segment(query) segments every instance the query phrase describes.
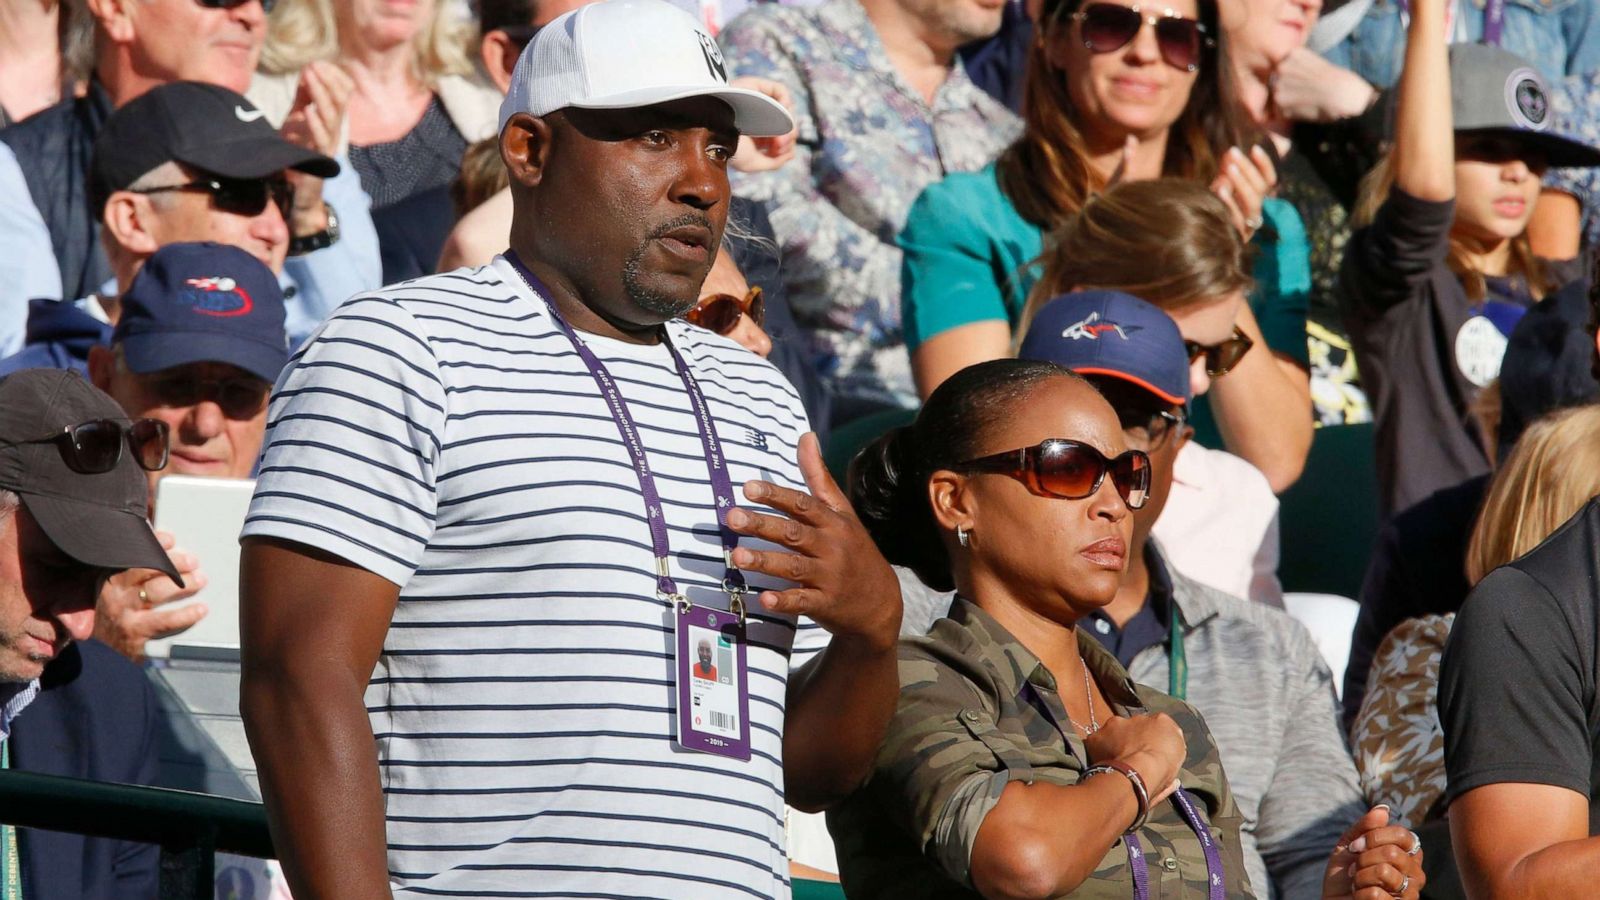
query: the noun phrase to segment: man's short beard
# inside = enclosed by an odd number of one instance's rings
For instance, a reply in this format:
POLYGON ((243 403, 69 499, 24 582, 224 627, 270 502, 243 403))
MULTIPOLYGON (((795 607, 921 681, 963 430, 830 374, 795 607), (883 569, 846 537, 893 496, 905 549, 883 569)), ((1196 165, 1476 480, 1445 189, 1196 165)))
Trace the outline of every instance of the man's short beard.
POLYGON ((710 229, 711 223, 703 216, 688 214, 661 225, 623 262, 622 275, 624 289, 634 304, 644 311, 669 319, 678 318, 690 311, 698 302, 698 291, 688 297, 680 297, 649 288, 644 283, 645 272, 643 258, 652 242, 668 232, 689 225, 702 225, 710 229))

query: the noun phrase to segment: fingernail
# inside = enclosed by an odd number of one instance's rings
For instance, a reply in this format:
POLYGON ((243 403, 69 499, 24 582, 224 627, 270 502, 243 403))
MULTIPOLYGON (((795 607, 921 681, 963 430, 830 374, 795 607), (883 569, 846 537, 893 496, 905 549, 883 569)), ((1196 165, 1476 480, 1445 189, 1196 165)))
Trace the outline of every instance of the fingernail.
POLYGON ((1358 863, 1352 863, 1347 870, 1348 877, 1354 878, 1357 872, 1359 867, 1358 863))
POLYGON ((1357 853, 1363 852, 1368 846, 1364 835, 1351 842, 1348 849, 1352 852, 1357 853))
POLYGON ((727 513, 726 520, 730 526, 739 527, 747 524, 747 516, 741 509, 735 508, 727 513))

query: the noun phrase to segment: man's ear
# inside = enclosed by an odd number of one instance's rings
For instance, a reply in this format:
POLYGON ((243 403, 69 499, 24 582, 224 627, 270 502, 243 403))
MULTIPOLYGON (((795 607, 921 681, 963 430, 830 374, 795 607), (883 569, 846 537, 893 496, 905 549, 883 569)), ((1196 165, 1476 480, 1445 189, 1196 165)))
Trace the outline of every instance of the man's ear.
POLYGON ((100 27, 113 42, 124 44, 131 43, 135 39, 136 31, 132 8, 137 5, 138 0, 86 0, 88 10, 97 21, 100 27))
POLYGON ((88 373, 90 382, 97 388, 108 393, 115 366, 114 351, 105 346, 95 345, 90 348, 88 363, 88 373))
POLYGON ((484 34, 480 42, 480 58, 489 77, 502 94, 509 93, 512 74, 519 55, 517 46, 506 34, 503 30, 496 29, 484 34))
POLYGON ((507 121, 501 132, 500 139, 501 155, 512 183, 528 187, 541 184, 544 167, 548 164, 551 148, 553 129, 547 120, 524 113, 517 113, 507 121))
POLYGON ((154 213, 149 198, 129 191, 119 191, 113 193, 107 203, 102 218, 105 236, 125 252, 135 256, 142 257, 152 254, 161 246, 151 230, 154 213))

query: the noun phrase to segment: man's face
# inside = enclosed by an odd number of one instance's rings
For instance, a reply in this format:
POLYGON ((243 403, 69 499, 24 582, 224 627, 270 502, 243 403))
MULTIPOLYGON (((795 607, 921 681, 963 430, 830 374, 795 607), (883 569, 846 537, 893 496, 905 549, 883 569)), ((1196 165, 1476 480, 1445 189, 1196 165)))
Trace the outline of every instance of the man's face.
POLYGON ((1182 407, 1170 404, 1146 390, 1120 379, 1104 376, 1090 376, 1089 380, 1096 386, 1116 410, 1128 448, 1145 451, 1151 462, 1151 482, 1146 504, 1134 512, 1133 548, 1143 547, 1160 516, 1170 493, 1175 458, 1192 433, 1184 418, 1182 407))
MULTIPOLYGON (((256 209, 241 208, 229 199, 220 199, 203 190, 182 190, 147 194, 148 220, 145 227, 158 246, 182 242, 212 241, 238 247, 254 256, 276 274, 281 274, 288 250, 289 229, 279 205, 269 200, 256 209)), ((171 178, 159 180, 161 185, 179 185, 210 177, 190 170, 181 172, 174 171, 171 178)))
POLYGON ((198 81, 221 85, 242 94, 248 89, 266 34, 266 16, 257 0, 250 0, 231 9, 208 8, 193 0, 134 0, 124 6, 134 34, 130 49, 135 69, 150 78, 166 82, 182 80, 198 81))
POLYGON ((697 648, 699 661, 702 667, 709 668, 712 660, 712 650, 709 643, 701 642, 697 648))
POLYGON ((682 315, 697 303, 700 287, 713 263, 726 220, 729 191, 727 164, 738 141, 731 108, 717 99, 701 97, 622 111, 567 109, 545 117, 551 128, 550 145, 538 191, 535 229, 541 229, 540 250, 546 261, 567 276, 593 311, 622 330, 639 331, 682 315))
POLYGON ((942 47, 953 47, 991 37, 999 31, 1006 2, 1002 0, 900 0, 900 5, 917 25, 919 38, 937 43, 942 47))
POLYGON ((119 357, 105 372, 102 366, 91 367, 97 385, 119 403, 130 418, 150 417, 167 422, 171 433, 170 461, 164 470, 149 473, 151 496, 155 497, 156 483, 165 474, 234 478, 249 478, 263 442, 270 384, 234 365, 212 362, 195 363, 146 374, 132 373, 119 357))
POLYGON ((108 571, 85 565, 66 555, 52 543, 25 508, 20 507, 0 518, 0 683, 27 682, 40 676, 46 664, 60 653, 70 641, 86 639, 93 632, 96 596, 108 571))

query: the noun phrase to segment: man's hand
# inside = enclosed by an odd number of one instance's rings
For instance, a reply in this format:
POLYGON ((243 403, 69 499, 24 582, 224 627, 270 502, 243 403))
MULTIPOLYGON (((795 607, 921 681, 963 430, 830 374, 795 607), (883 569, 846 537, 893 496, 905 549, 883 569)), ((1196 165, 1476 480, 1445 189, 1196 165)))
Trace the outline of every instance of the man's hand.
POLYGON ((1298 47, 1277 65, 1272 78, 1272 103, 1283 116, 1292 121, 1324 123, 1358 116, 1367 110, 1377 96, 1377 90, 1358 75, 1325 59, 1318 54, 1304 47, 1298 47))
MULTIPOLYGON (((737 171, 751 173, 776 170, 793 158, 796 141, 796 129, 791 129, 787 134, 773 137, 757 137, 741 136, 735 153, 729 164, 737 171)), ((793 99, 787 87, 777 81, 751 76, 732 79, 730 86, 758 91, 774 99, 792 113, 794 109, 793 99)))
POLYGON ((154 569, 130 569, 107 580, 97 599, 94 637, 136 662, 143 661, 145 644, 149 640, 182 632, 202 619, 208 613, 204 604, 197 603, 178 608, 161 608, 165 605, 192 596, 205 587, 207 581, 195 557, 175 548, 175 539, 169 532, 157 532, 158 539, 185 583, 182 589, 168 576, 154 569))
MULTIPOLYGON (((326 62, 313 62, 302 70, 295 100, 280 130, 281 135, 288 141, 331 157, 337 154, 350 99, 354 89, 354 79, 339 66, 326 62)), ((304 237, 327 229, 327 219, 322 197, 322 179, 289 169, 287 174, 295 193, 293 210, 288 224, 293 237, 304 237)))
POLYGON ((797 491, 763 481, 746 482, 745 497, 784 514, 788 519, 739 508, 728 513, 728 526, 738 533, 777 544, 794 552, 738 548, 734 553, 735 566, 792 581, 796 586, 780 592, 764 591, 758 599, 773 612, 807 616, 836 636, 860 638, 876 649, 891 649, 897 639, 902 610, 898 580, 824 465, 816 435, 808 432, 799 443, 799 463, 810 493, 797 491))

